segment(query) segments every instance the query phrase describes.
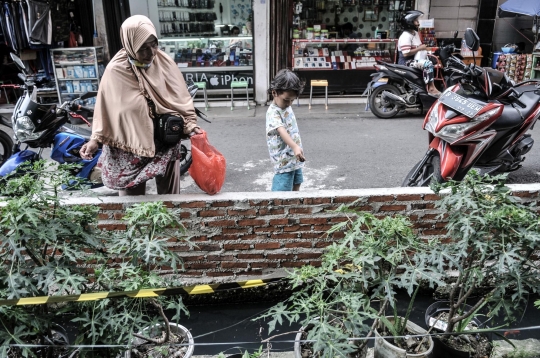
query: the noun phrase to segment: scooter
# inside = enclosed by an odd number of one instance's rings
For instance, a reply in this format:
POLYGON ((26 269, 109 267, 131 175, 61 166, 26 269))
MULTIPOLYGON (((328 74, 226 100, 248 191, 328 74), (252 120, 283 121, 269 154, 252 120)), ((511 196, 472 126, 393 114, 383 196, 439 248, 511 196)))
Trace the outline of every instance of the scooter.
MULTIPOLYGON (((425 117, 423 128, 429 132, 429 147, 425 155, 410 171, 403 182, 402 186, 428 186, 432 182, 444 182, 450 180, 462 180, 473 166, 481 174, 491 174, 509 172, 519 169, 525 159, 524 155, 532 149, 534 141, 528 131, 532 129, 540 115, 540 83, 536 81, 526 81, 516 85, 502 72, 488 68, 482 68, 472 64, 468 66, 463 64, 466 69, 460 81, 447 89, 434 104, 425 117)), ((472 29, 466 29, 465 40, 467 47, 473 51, 479 50, 479 38, 472 29)))
MULTIPOLYGON (((366 92, 368 95, 368 106, 373 114, 380 118, 387 119, 395 117, 399 113, 405 111, 419 112, 423 113, 424 109, 429 109, 437 98, 431 95, 427 92, 422 69, 390 63, 378 60, 375 68, 377 72, 372 75, 372 80, 368 85, 366 92)), ((443 88, 456 80, 460 69, 456 73, 452 67, 460 63, 453 61, 456 50, 453 44, 443 46, 435 51, 436 56, 428 55, 432 62, 439 64, 439 59, 442 68, 437 69, 442 71, 444 79, 443 84, 443 88)), ((458 36, 456 31, 454 37, 458 36)))

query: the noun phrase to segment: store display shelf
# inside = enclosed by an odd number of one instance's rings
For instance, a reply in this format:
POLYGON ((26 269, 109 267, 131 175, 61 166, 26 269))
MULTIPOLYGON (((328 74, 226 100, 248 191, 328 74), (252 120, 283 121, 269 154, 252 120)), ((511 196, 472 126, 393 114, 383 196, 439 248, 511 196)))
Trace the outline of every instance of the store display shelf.
POLYGON ((174 9, 188 10, 193 11, 203 11, 205 12, 213 10, 210 8, 194 8, 178 6, 162 6, 158 5, 158 8, 161 9, 165 9, 169 10, 174 9))
POLYGON ((58 78, 58 81, 65 81, 82 80, 98 80, 98 78, 92 77, 80 77, 82 78, 76 77, 70 77, 68 78, 58 78))
POLYGON ((177 39, 179 35, 183 38, 191 38, 205 36, 216 36, 218 35, 214 32, 215 33, 188 33, 190 34, 182 33, 161 33, 162 37, 161 41, 169 37, 177 39))
POLYGON ((254 66, 206 66, 186 67, 179 67, 182 72, 215 72, 238 71, 252 71, 254 66))
POLYGON ((80 62, 66 61, 63 61, 59 62, 55 62, 54 65, 57 66, 68 66, 79 65, 83 65, 94 66, 95 64, 95 62, 80 62))
POLYGON ((86 93, 90 91, 85 91, 83 92, 61 92, 61 95, 62 97, 70 95, 81 95, 86 93))
POLYGON ((318 39, 293 39, 293 43, 325 43, 329 44, 336 43, 393 43, 397 41, 397 39, 322 39, 324 40, 318 39))
POLYGON ((161 22, 174 23, 212 23, 213 25, 214 21, 205 21, 189 20, 173 19, 167 20, 163 19, 158 20, 161 22))

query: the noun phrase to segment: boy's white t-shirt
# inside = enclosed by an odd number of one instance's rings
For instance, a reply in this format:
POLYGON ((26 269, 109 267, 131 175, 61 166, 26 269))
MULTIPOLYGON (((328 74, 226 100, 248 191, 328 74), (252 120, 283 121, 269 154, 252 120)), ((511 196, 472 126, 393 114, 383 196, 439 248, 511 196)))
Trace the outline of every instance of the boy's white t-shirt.
MULTIPOLYGON (((398 41, 398 50, 402 52, 405 57, 411 50, 416 48, 422 45, 422 42, 417 31, 414 31, 414 35, 407 31, 404 31, 400 37, 398 41)), ((423 50, 416 53, 414 57, 415 60, 423 60, 427 59, 427 50, 423 50)))
POLYGON ((294 154, 294 152, 282 139, 277 130, 278 127, 284 127, 294 142, 302 148, 301 140, 296 119, 291 107, 290 106, 283 110, 273 103, 269 107, 266 114, 266 136, 269 153, 274 166, 274 173, 283 173, 292 171, 304 167, 304 162, 300 162, 294 154))

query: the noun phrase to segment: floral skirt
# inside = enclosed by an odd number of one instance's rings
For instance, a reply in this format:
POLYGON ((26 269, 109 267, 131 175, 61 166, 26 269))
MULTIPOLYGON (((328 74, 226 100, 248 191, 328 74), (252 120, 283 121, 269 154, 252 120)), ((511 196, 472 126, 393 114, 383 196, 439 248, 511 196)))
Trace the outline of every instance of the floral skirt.
POLYGON ((164 176, 168 163, 180 159, 181 155, 180 148, 182 143, 179 143, 175 146, 161 151, 157 151, 154 157, 144 157, 116 148, 105 145, 103 145, 102 152, 97 165, 102 169, 102 179, 105 186, 114 190, 121 190, 135 187, 157 176, 164 176))

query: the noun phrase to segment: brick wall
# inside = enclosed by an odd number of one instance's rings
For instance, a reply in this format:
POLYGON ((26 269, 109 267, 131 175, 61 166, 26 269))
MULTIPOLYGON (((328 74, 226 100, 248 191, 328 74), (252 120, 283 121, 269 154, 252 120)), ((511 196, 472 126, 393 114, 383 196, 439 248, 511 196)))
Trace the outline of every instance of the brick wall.
MULTIPOLYGON (((439 213, 434 206, 437 196, 427 188, 392 188, 388 189, 367 189, 332 191, 295 192, 226 193, 213 196, 203 195, 170 195, 164 196, 84 198, 71 199, 78 204, 83 203, 100 206, 100 227, 112 230, 121 230, 126 227, 120 221, 125 209, 136 202, 162 200, 169 208, 181 208, 181 217, 197 247, 193 249, 184 244, 171 242, 172 248, 178 251, 185 261, 186 271, 182 274, 189 283, 215 283, 266 277, 284 274, 284 270, 308 264, 318 265, 321 253, 334 239, 343 237, 343 232, 336 232, 329 238, 325 233, 333 224, 347 220, 343 214, 331 212, 343 204, 353 203, 358 210, 368 211, 378 215, 388 215, 401 214, 409 217, 421 236, 445 239, 444 221, 438 219, 439 213)), ((532 201, 538 201, 540 184, 511 186, 516 195, 532 201)))

